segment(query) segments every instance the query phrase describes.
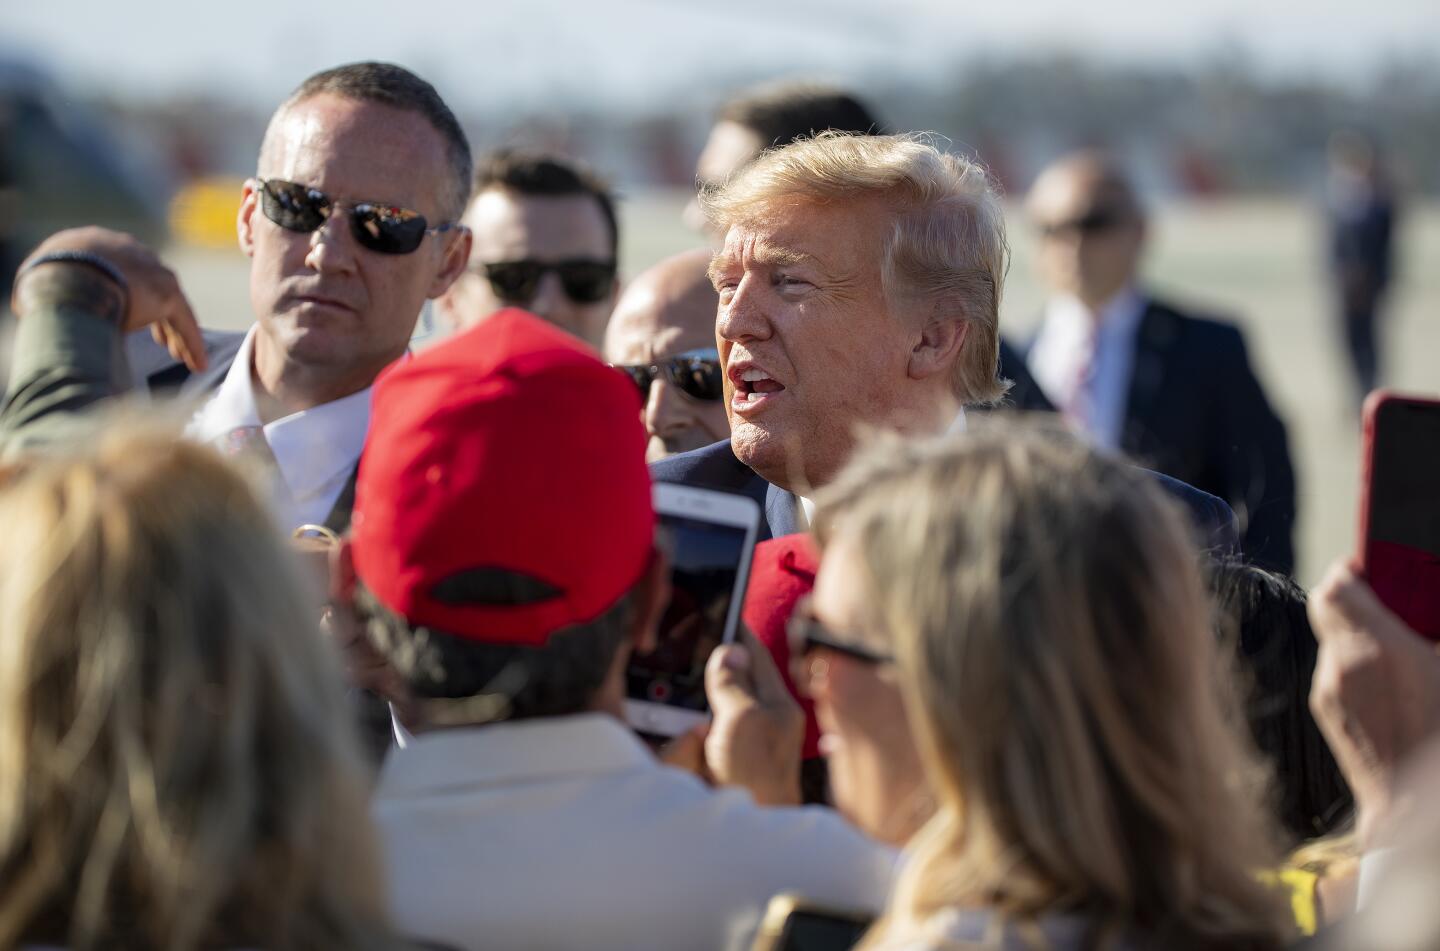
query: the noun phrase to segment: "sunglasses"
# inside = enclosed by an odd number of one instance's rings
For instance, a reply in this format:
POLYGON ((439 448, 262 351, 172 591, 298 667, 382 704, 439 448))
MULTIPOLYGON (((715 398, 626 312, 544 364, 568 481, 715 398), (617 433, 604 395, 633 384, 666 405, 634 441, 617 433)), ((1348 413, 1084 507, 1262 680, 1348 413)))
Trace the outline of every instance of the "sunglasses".
POLYGON ((793 614, 787 625, 787 635, 794 655, 804 659, 818 649, 842 655, 870 666, 880 666, 894 663, 894 656, 861 646, 852 640, 841 637, 812 615, 802 609, 793 614))
POLYGON ((1047 238, 1057 238, 1067 234, 1092 235, 1102 233, 1116 228, 1130 220, 1131 216, 1114 209, 1097 209, 1072 220, 1040 225, 1040 232, 1047 238))
POLYGON ((717 349, 698 349, 685 352, 652 365, 614 365, 628 375, 640 392, 642 400, 648 400, 650 388, 654 380, 662 375, 667 382, 695 400, 709 402, 720 400, 723 395, 723 376, 717 349))
POLYGON ((373 202, 341 202, 314 188, 288 181, 256 179, 260 186, 261 206, 266 217, 281 228, 299 233, 311 233, 320 228, 337 209, 348 209, 352 233, 360 246, 382 254, 402 255, 414 252, 428 234, 438 234, 457 227, 457 223, 451 222, 431 228, 423 215, 411 210, 373 202))
POLYGON ((565 294, 574 302, 585 304, 599 303, 613 291, 616 279, 616 262, 587 259, 566 260, 554 263, 525 259, 513 261, 480 264, 472 266, 472 270, 483 275, 488 281, 496 297, 508 304, 525 305, 534 299, 541 280, 546 273, 553 272, 558 276, 565 294))

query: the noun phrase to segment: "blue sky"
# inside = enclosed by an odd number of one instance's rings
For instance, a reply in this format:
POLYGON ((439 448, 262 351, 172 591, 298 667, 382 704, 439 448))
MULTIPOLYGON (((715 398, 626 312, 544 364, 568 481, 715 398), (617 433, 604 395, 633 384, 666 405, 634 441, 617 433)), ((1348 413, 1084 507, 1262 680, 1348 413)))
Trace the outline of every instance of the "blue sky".
POLYGON ((396 60, 419 70, 464 110, 591 99, 639 109, 705 94, 715 86, 795 72, 844 80, 893 76, 923 80, 966 58, 1057 48, 1144 62, 1195 63, 1228 43, 1241 43, 1259 68, 1278 74, 1362 80, 1386 54, 1440 58, 1440 4, 1433 0, 1374 0, 1319 13, 1315 0, 1215 0, 1197 5, 1136 0, 1018 0, 966 3, 955 0, 712 0, 706 4, 659 0, 470 0, 312 0, 252 0, 244 5, 171 0, 32 2, 9 0, 0 32, 0 53, 30 59, 76 90, 106 87, 122 93, 158 98, 190 88, 259 104, 273 103, 311 71, 361 57, 396 60))

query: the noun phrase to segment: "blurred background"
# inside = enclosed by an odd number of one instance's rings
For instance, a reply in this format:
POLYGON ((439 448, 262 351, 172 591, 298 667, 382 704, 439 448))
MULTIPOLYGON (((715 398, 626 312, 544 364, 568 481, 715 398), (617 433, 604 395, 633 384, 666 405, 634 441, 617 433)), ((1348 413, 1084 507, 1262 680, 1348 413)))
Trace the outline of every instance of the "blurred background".
POLYGON ((1330 559, 1353 548, 1358 472, 1358 428, 1334 314, 1325 223, 1327 144, 1341 131, 1375 144, 1395 196, 1397 264, 1385 324, 1385 383, 1415 392, 1440 392, 1440 8, 1433 0, 1377 0, 1323 13, 1299 0, 1227 1, 1187 6, 1120 0, 973 5, 944 0, 733 0, 700 4, 672 0, 423 2, 193 4, 162 0, 126 5, 76 0, 68 4, 11 4, 0 26, 0 286, 29 247, 57 228, 94 221, 129 230, 164 248, 205 325, 240 329, 249 324, 245 261, 234 245, 234 209, 270 112, 307 74, 343 62, 370 58, 400 62, 433 82, 459 114, 477 152, 500 145, 541 146, 583 159, 614 183, 621 197, 622 272, 633 275, 666 255, 702 243, 680 220, 714 110, 725 97, 759 81, 800 77, 842 84, 860 94, 893 130, 932 130, 988 164, 1011 195, 1014 256, 1001 321, 1006 334, 1021 339, 1037 325, 1042 294, 1031 265, 1034 241, 1018 203, 1041 165, 1072 147, 1098 144, 1119 153, 1141 184, 1153 216, 1148 281, 1159 292, 1242 324, 1261 378, 1288 425, 1300 482, 1299 579, 1311 584, 1330 559))

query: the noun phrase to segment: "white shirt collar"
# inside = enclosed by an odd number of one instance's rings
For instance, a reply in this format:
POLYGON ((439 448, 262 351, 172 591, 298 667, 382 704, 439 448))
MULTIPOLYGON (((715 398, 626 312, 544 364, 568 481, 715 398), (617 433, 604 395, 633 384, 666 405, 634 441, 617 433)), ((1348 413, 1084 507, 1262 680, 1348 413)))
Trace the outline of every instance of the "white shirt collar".
POLYGON ((1056 406, 1072 411, 1071 422, 1083 429, 1098 445, 1118 449, 1122 439, 1137 336, 1146 308, 1146 300, 1132 287, 1127 287, 1094 313, 1074 296, 1058 295, 1047 302, 1044 319, 1027 361, 1038 386, 1056 406))
POLYGON ((471 727, 434 730, 416 734, 404 748, 392 750, 385 759, 375 796, 380 801, 467 787, 504 785, 520 779, 589 775, 639 769, 663 769, 658 760, 624 724, 607 713, 588 713, 556 717, 543 717, 471 727))
MULTIPOLYGON (((369 387, 357 393, 277 419, 261 427, 280 473, 280 496, 274 500, 286 517, 296 523, 323 523, 359 458, 368 431, 371 393, 369 387)), ((261 426, 252 377, 253 348, 257 327, 251 327, 220 386, 195 414, 187 428, 187 435, 203 442, 214 442, 239 427, 261 426)))
POLYGON ((1097 311, 1093 311, 1076 297, 1068 294, 1056 295, 1048 300, 1045 307, 1044 322, 1036 343, 1037 348, 1050 337, 1058 337, 1056 344, 1063 343, 1071 346, 1095 336, 1100 347, 1112 342, 1128 341, 1134 335, 1145 309, 1145 300, 1133 286, 1127 286, 1097 311))

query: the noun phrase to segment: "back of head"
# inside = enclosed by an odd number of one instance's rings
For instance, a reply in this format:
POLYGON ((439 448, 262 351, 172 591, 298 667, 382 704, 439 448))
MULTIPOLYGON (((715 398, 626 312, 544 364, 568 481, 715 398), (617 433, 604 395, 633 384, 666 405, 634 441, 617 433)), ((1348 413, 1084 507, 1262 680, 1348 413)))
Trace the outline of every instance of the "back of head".
POLYGON ((320 72, 306 79, 276 111, 266 135, 266 144, 261 147, 263 155, 278 127, 278 119, 293 105, 316 96, 331 95, 359 102, 372 103, 420 115, 439 133, 446 145, 450 176, 444 202, 447 218, 458 221, 469 200, 473 161, 468 140, 457 118, 432 85, 399 65, 376 62, 358 62, 344 65, 320 72))
POLYGON ((8 541, 0 550, 0 626, 5 632, 0 670, 0 945, 39 943, 90 947, 225 947, 314 948, 382 946, 383 913, 364 797, 365 782, 335 661, 295 580, 300 571, 246 483, 209 449, 114 424, 94 447, 32 464, 0 489, 0 516, 8 541))
POLYGON ((612 251, 618 248, 618 221, 614 198, 610 185, 588 168, 578 162, 549 153, 510 149, 499 149, 481 157, 475 169, 472 194, 478 195, 489 189, 498 188, 509 190, 519 195, 544 197, 589 196, 597 202, 608 229, 612 251))
POLYGON ((886 295, 897 313, 948 313, 968 324, 964 346, 952 376, 952 388, 961 403, 985 403, 1000 399, 1006 387, 996 376, 999 348, 999 308, 1009 253, 1004 218, 996 187, 983 167, 963 157, 942 152, 920 135, 869 136, 828 133, 765 153, 723 187, 701 197, 708 218, 723 231, 789 202, 840 203, 878 196, 894 208, 895 225, 883 251, 882 278, 886 295))
POLYGON ((1295 843, 1334 832, 1350 812, 1351 797, 1340 770, 1309 709, 1308 699, 1317 657, 1317 644, 1306 613, 1306 593, 1292 580, 1236 559, 1220 559, 1210 565, 1210 581, 1219 611, 1222 642, 1236 651, 1249 687, 1247 717, 1255 743, 1272 764, 1277 786, 1276 808, 1281 823, 1295 843))
POLYGON ((1054 912, 1081 913, 1104 929, 1151 936, 1167 947, 1277 947, 1287 910, 1252 877, 1273 860, 1258 797, 1263 773, 1254 767, 1225 702, 1204 596, 1183 518, 1143 472, 1094 452, 1065 433, 1010 422, 984 424, 963 438, 879 445, 863 453, 820 499, 822 541, 842 532, 864 554, 877 629, 890 631, 926 772, 938 801, 937 813, 912 844, 914 854, 895 895, 887 931, 905 933, 947 907, 979 905, 1021 921, 1054 912))
POLYGON ((839 88, 817 83, 787 81, 754 87, 727 101, 718 112, 716 121, 730 121, 754 131, 765 148, 784 145, 827 131, 863 134, 880 134, 883 130, 872 112, 856 96, 839 88))
POLYGON ((638 397, 632 383, 574 338, 532 315, 511 308, 395 367, 376 384, 371 427, 358 475, 352 543, 362 611, 369 616, 371 637, 402 674, 420 705, 421 727, 576 713, 587 709, 629 627, 629 594, 651 564, 654 524, 638 397))

